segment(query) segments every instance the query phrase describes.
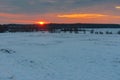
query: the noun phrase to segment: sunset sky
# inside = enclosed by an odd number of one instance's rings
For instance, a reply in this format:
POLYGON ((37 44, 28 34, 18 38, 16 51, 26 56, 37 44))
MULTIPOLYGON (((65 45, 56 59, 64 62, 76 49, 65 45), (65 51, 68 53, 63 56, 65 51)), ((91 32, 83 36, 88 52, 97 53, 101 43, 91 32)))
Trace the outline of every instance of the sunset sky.
POLYGON ((120 0, 0 0, 0 22, 1 24, 18 23, 35 23, 39 21, 44 21, 50 23, 116 23, 120 24, 120 0))

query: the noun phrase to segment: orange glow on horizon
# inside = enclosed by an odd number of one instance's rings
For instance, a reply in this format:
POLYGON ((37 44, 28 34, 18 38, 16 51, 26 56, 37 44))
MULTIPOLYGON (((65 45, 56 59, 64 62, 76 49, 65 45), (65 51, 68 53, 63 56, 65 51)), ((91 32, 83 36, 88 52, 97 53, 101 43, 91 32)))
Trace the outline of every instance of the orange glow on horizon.
MULTIPOLYGON (((9 13, 5 12, 7 13, 0 12, 0 17, 3 17, 0 19, 0 23, 3 24, 8 24, 13 23, 18 24, 16 23, 20 24, 18 23, 23 24, 36 24, 41 27, 45 27, 47 25, 45 24, 56 23, 119 23, 120 25, 120 16, 119 14, 107 13, 109 14, 105 13, 87 13, 89 12, 84 13, 80 12, 80 13, 75 12, 71 13, 53 13, 39 14, 39 13, 35 15, 31 14, 21 14, 9 13), (42 19, 41 20, 40 15, 44 17, 44 19, 42 19)), ((120 9, 120 5, 116 5, 118 6, 113 6, 113 8, 119 11, 120 9)))

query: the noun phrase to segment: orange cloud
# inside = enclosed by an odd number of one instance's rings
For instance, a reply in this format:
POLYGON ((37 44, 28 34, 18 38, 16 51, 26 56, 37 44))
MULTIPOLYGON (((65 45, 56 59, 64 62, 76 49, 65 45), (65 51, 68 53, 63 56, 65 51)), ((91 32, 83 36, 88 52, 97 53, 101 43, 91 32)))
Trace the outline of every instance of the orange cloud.
POLYGON ((57 15, 57 17, 62 18, 74 18, 72 19, 76 18, 74 19, 81 18, 87 19, 92 18, 90 19, 95 18, 97 19, 102 18, 120 18, 120 16, 107 15, 103 14, 63 14, 61 15, 57 15))
POLYGON ((57 15, 58 18, 64 22, 69 22, 72 23, 70 22, 77 23, 120 23, 120 16, 119 15, 115 15, 101 14, 88 13, 84 14, 83 13, 81 14, 65 14, 57 15))
POLYGON ((97 14, 69 14, 63 15, 65 14, 61 15, 57 15, 57 17, 64 18, 96 18, 105 17, 109 15, 97 14))
POLYGON ((117 6, 114 8, 119 9, 120 9, 120 6, 117 6))

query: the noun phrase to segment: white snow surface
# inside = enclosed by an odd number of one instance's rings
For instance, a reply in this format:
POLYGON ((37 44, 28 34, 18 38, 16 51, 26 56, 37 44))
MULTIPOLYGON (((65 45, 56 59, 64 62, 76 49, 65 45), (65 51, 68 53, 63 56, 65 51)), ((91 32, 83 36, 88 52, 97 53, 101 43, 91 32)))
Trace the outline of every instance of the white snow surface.
POLYGON ((0 34, 0 80, 120 80, 120 35, 115 34, 109 35, 104 34, 104 35, 87 34, 61 33, 46 33, 36 32, 33 32, 29 33, 4 33, 0 34))

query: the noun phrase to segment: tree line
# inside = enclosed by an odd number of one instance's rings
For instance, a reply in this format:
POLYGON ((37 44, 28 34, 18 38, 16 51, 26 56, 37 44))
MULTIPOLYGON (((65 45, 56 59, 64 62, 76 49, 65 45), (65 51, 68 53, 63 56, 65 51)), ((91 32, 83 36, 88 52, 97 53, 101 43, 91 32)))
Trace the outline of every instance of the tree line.
MULTIPOLYGON (((86 33, 87 30, 85 29, 90 29, 105 28, 120 28, 120 25, 118 24, 47 24, 43 25, 35 24, 3 24, 5 25, 0 25, 0 30, 1 34, 3 32, 32 32, 43 31, 47 31, 52 33, 59 32, 68 32, 68 31, 72 33, 73 32, 77 33, 81 31, 81 32, 86 33)), ((102 33, 103 32, 99 33, 102 34, 102 33)), ((91 32, 92 34, 92 31, 91 32)), ((96 33, 97 35, 97 32, 96 33)))

